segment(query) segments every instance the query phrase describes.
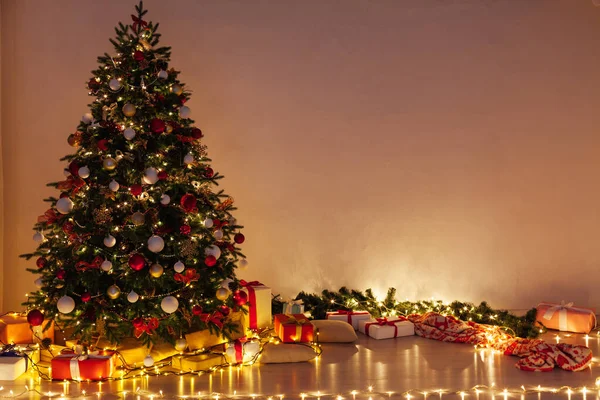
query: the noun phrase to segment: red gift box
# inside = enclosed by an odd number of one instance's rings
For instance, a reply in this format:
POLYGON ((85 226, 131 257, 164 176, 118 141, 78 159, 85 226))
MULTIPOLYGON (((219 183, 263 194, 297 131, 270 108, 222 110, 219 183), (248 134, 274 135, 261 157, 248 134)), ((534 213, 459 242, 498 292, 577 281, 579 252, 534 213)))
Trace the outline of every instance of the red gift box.
POLYGON ((314 335, 314 326, 304 314, 276 314, 274 318, 275 331, 282 342, 287 343, 312 342, 314 335))
POLYGON ((114 370, 116 352, 112 351, 103 351, 99 352, 94 352, 84 355, 78 355, 72 352, 63 353, 53 358, 51 362, 52 376, 52 380, 87 380, 96 381, 111 377, 114 370))

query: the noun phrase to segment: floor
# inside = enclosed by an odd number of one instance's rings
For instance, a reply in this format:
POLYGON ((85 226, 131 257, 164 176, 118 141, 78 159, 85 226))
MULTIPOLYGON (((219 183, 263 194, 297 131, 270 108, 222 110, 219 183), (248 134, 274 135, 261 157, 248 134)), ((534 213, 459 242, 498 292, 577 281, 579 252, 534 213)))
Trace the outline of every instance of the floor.
MULTIPOLYGON (((447 399, 476 400, 493 400, 557 398, 568 400, 582 399, 587 400, 600 399, 596 378, 600 377, 600 358, 596 358, 593 367, 581 372, 570 372, 558 370, 548 373, 523 372, 514 367, 517 358, 492 353, 488 350, 479 351, 468 345, 443 343, 414 336, 387 340, 373 340, 359 333, 359 340, 354 344, 323 344, 323 353, 319 360, 306 363, 261 365, 239 368, 229 368, 219 372, 197 376, 148 377, 116 382, 84 384, 39 381, 28 373, 14 382, 0 382, 0 397, 13 397, 24 391, 25 385, 36 390, 21 394, 18 398, 65 398, 82 397, 104 399, 128 398, 133 400, 151 398, 162 398, 201 397, 216 400, 228 398, 252 398, 270 400, 280 400, 279 397, 309 400, 319 398, 323 400, 369 400, 391 398, 407 400, 447 399), (561 389, 558 393, 552 393, 552 388, 561 389), (478 389, 474 390, 475 385, 486 385, 478 389), (590 390, 582 394, 583 386, 590 390), (543 392, 537 392, 538 384, 543 392), (530 391, 523 392, 522 386, 530 391), (574 388, 570 394, 568 387, 574 388)), ((586 344, 585 335, 561 335, 562 342, 586 344)), ((594 333, 587 341, 595 354, 600 354, 600 337, 594 333)), ((545 335, 547 340, 556 341, 556 333, 545 335)))

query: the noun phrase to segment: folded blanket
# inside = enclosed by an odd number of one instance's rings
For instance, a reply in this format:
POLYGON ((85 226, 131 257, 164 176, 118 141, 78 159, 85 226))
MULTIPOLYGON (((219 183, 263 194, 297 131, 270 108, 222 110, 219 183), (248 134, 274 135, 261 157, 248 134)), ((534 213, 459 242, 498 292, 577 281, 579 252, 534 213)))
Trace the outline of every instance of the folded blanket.
POLYGON ((494 326, 462 321, 452 316, 443 316, 437 313, 430 312, 422 315, 414 314, 408 317, 410 321, 414 323, 415 333, 422 337, 448 342, 471 344, 494 349, 502 352, 506 355, 514 355, 522 358, 515 364, 517 368, 527 371, 550 371, 556 367, 571 371, 579 371, 588 367, 592 361, 592 352, 588 347, 568 344, 551 344, 539 339, 526 339, 514 337, 501 330, 499 326, 494 326))

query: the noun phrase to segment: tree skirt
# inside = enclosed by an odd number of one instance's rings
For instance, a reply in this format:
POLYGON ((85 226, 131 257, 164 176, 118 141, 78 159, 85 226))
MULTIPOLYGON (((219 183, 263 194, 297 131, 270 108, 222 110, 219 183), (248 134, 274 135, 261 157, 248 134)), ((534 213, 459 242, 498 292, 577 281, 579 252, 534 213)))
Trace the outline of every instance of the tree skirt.
POLYGON ((503 352, 503 354, 516 356, 521 358, 516 364, 517 368, 526 371, 550 371, 557 367, 570 371, 579 371, 588 367, 592 361, 592 352, 588 347, 561 343, 557 344, 551 344, 539 339, 525 339, 512 336, 503 331, 500 327, 469 322, 465 322, 451 316, 443 316, 437 313, 431 312, 422 315, 414 314, 408 317, 415 326, 415 333, 422 337, 446 342, 465 343, 493 349, 503 352))

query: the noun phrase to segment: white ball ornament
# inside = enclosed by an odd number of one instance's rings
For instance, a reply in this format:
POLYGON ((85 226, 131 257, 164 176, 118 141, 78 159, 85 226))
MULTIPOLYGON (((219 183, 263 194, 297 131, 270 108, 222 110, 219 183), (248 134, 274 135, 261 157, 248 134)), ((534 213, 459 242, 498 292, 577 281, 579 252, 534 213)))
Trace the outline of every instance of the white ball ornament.
POLYGON ((127 300, 131 303, 135 303, 139 300, 139 296, 136 292, 132 291, 127 295, 127 300))
POLYGON ((81 121, 85 124, 91 124, 93 121, 93 117, 91 113, 86 113, 82 116, 81 121))
POLYGON ((179 303, 176 297, 172 296, 167 296, 162 299, 161 304, 161 309, 165 312, 169 314, 173 313, 178 310, 179 303))
POLYGON ((108 260, 106 260, 102 262, 100 266, 101 270, 107 272, 111 270, 112 268, 112 262, 108 260))
POLYGON ((41 289, 43 286, 43 282, 42 278, 38 278, 34 281, 34 285, 39 289, 41 289))
POLYGON ((145 367, 152 367, 154 364, 154 360, 151 355, 148 355, 144 358, 143 363, 145 367))
POLYGON ((145 174, 143 178, 144 183, 150 184, 154 184, 159 180, 158 176, 158 172, 155 168, 151 167, 145 170, 145 174))
POLYGON ((62 198, 61 198, 57 201, 56 206, 57 210, 62 214, 67 214, 71 212, 73 208, 73 203, 68 197, 64 197, 62 198))
POLYGON ((185 266, 183 262, 179 261, 177 261, 174 265, 174 271, 177 273, 181 273, 185 270, 185 266))
POLYGON ((168 74, 167 71, 163 70, 159 71, 158 75, 157 75, 159 79, 166 79, 168 78, 168 74))
POLYGON ((180 117, 186 119, 184 118, 189 118, 191 115, 191 110, 190 108, 186 106, 182 106, 181 108, 180 106, 179 113, 180 117))
POLYGON ((171 200, 169 195, 165 194, 163 194, 160 200, 161 204, 166 205, 168 205, 169 204, 171 200))
POLYGON ((103 242, 106 247, 112 248, 116 243, 116 238, 110 234, 104 238, 103 242))
POLYGON ((229 284, 233 282, 233 280, 229 278, 226 279, 222 281, 220 286, 223 288, 229 289, 229 284))
POLYGON ((148 249, 153 252, 157 253, 161 252, 164 248, 164 241, 160 236, 154 235, 148 239, 148 249))
POLYGON ((205 255, 207 256, 211 255, 215 257, 217 259, 219 259, 221 255, 221 251, 219 247, 215 245, 211 245, 205 249, 205 255))
POLYGON ((188 153, 188 154, 185 155, 183 159, 184 164, 188 165, 193 163, 194 162, 194 158, 193 155, 188 153))
POLYGON ((121 84, 119 80, 114 78, 109 81, 109 86, 112 91, 118 91, 120 88, 121 90, 121 84))
POLYGON ((203 223, 206 228, 209 228, 213 227, 214 222, 213 221, 211 218, 206 218, 203 222, 203 223))
POLYGON ((238 264, 238 268, 242 270, 246 269, 248 266, 248 261, 245 259, 241 259, 238 264))
POLYGON ((75 307, 75 303, 74 299, 69 296, 65 295, 58 299, 57 304, 57 308, 59 312, 63 314, 67 314, 73 311, 75 307))
POLYGON ((222 230, 219 229, 215 231, 214 234, 215 239, 220 240, 222 239, 224 235, 222 230))
POLYGON ((182 338, 175 340, 175 349, 179 352, 184 352, 188 345, 186 339, 182 338))
POLYGON ((41 243, 44 239, 44 235, 40 232, 36 232, 33 236, 32 238, 34 242, 39 243, 41 243))
POLYGON ((123 136, 124 136, 126 140, 130 141, 131 140, 136 136, 136 133, 134 129, 130 128, 126 128, 123 132, 123 136))
POLYGON ((79 168, 78 173, 79 176, 84 179, 88 178, 90 175, 90 169, 86 166, 82 166, 84 167, 79 168))
POLYGON ((114 180, 112 180, 109 184, 109 189, 114 192, 118 191, 120 187, 119 183, 114 180))

